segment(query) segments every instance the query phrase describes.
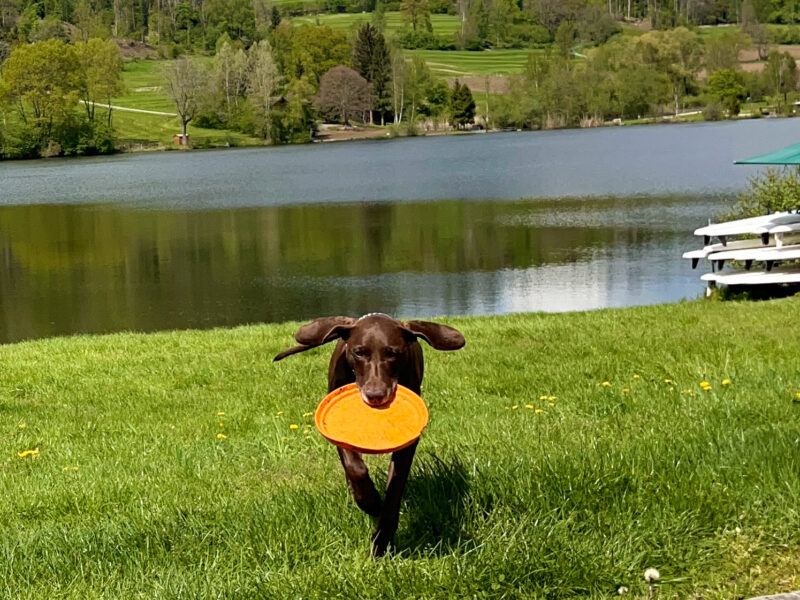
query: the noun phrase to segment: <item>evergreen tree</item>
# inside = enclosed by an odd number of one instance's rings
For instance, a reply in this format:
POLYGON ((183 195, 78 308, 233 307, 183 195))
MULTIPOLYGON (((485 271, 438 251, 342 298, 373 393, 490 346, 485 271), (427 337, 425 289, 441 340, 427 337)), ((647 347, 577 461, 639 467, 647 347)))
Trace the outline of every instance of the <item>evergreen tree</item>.
POLYGON ((450 98, 450 107, 453 125, 459 129, 472 123, 474 118, 475 110, 475 103, 471 92, 468 86, 456 80, 450 98))
POLYGON ((367 80, 372 85, 374 118, 379 119, 382 125, 385 121, 385 115, 390 110, 391 102, 391 96, 389 87, 390 73, 390 63, 389 54, 383 34, 371 24, 366 24, 360 28, 354 47, 352 66, 356 72, 367 80))

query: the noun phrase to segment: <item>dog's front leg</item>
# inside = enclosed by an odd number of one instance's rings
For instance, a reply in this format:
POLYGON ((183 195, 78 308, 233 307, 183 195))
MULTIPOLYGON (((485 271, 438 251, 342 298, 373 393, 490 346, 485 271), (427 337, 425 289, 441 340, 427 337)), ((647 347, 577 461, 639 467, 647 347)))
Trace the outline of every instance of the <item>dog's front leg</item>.
POLYGON ((389 546, 393 541, 399 522, 399 514, 402 498, 409 475, 418 441, 402 450, 393 453, 388 472, 386 496, 384 500, 372 542, 372 556, 383 556, 387 551, 389 546))
POLYGON ((346 449, 337 448, 347 480, 353 492, 354 499, 359 508, 369 515, 375 517, 380 516, 382 504, 380 496, 369 474, 368 469, 360 454, 346 449))

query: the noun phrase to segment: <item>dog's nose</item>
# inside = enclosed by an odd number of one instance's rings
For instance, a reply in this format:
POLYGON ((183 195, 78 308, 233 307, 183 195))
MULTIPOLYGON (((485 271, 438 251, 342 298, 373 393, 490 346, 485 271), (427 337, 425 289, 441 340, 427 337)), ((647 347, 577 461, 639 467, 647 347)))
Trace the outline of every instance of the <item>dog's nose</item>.
POLYGON ((386 396, 386 394, 380 391, 366 391, 362 392, 365 399, 368 404, 376 406, 382 404, 386 396))

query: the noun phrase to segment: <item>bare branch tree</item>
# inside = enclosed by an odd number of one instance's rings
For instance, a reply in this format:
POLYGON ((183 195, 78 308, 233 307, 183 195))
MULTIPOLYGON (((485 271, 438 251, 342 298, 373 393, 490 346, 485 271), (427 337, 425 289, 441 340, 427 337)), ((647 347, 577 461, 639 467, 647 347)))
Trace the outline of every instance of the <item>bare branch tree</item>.
POLYGON ((261 130, 264 138, 268 138, 270 131, 270 111, 272 106, 273 98, 278 83, 279 75, 272 53, 272 48, 267 40, 262 40, 250 48, 248 59, 249 63, 249 73, 247 87, 248 95, 262 121, 261 130))
POLYGON ((370 102, 371 88, 368 82, 355 71, 347 67, 341 65, 331 69, 322 76, 319 93, 314 103, 321 112, 337 116, 345 125, 349 124, 349 119, 370 109, 370 102))
POLYGON ((194 62, 183 57, 176 60, 165 69, 165 78, 170 96, 175 103, 178 115, 182 123, 182 144, 187 144, 187 125, 198 113, 205 95, 208 82, 207 74, 194 62))

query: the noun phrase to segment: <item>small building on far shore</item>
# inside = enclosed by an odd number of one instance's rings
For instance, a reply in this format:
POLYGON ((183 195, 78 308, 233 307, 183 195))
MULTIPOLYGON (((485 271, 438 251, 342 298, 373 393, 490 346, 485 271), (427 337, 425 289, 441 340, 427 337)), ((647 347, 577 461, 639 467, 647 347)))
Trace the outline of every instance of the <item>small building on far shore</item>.
POLYGON ((188 132, 185 136, 181 133, 173 135, 173 145, 188 146, 189 138, 188 132))

